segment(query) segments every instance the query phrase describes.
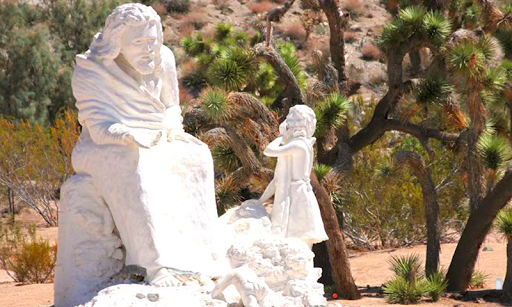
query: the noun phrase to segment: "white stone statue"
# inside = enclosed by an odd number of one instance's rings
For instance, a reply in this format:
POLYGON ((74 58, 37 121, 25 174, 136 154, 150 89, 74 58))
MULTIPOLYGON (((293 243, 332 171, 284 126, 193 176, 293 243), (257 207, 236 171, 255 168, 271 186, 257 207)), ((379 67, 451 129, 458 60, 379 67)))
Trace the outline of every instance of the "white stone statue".
POLYGON ((213 290, 211 296, 215 299, 223 299, 222 292, 229 286, 233 284, 241 297, 242 302, 245 307, 257 307, 264 306, 264 299, 270 290, 264 280, 256 275, 256 273, 247 266, 248 259, 246 251, 243 249, 239 249, 233 246, 227 251, 227 256, 233 269, 220 280, 213 290))
POLYGON ((298 105, 291 108, 286 119, 280 126, 280 136, 269 144, 264 152, 265 155, 278 158, 274 178, 270 183, 259 200, 261 204, 274 195, 274 200, 271 214, 272 234, 301 239, 311 247, 315 243, 321 242, 328 239, 323 224, 318 204, 310 183, 310 175, 314 160, 314 151, 313 146, 316 140, 313 136, 316 126, 316 116, 312 109, 304 105, 298 105))
POLYGON ((215 265, 213 224, 217 218, 215 199, 213 163, 210 151, 203 143, 183 131, 175 60, 172 51, 163 44, 162 27, 159 16, 152 8, 139 4, 127 4, 117 7, 107 20, 103 31, 95 35, 88 51, 76 57, 76 66, 72 81, 73 92, 77 102, 82 133, 73 153, 72 160, 76 174, 63 185, 59 221, 59 244, 55 282, 55 307, 75 306, 88 300, 92 289, 118 272, 123 265, 136 265, 146 268, 148 284, 156 286, 170 286, 178 284, 184 278, 176 279, 174 272, 192 271, 207 274, 215 265))

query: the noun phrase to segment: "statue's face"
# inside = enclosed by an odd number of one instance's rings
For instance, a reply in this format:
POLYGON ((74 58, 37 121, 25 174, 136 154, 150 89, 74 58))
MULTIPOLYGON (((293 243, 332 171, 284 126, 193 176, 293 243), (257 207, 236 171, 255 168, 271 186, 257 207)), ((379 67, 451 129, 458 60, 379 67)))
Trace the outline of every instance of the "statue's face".
POLYGON ((286 136, 291 139, 291 138, 299 136, 306 136, 306 124, 305 119, 295 112, 290 112, 292 113, 289 113, 286 119, 286 132, 285 136, 286 136))
POLYGON ((157 24, 153 23, 148 23, 146 24, 131 26, 126 30, 125 29, 122 39, 122 43, 121 52, 130 65, 141 74, 146 75, 152 73, 155 68, 156 51, 159 43, 157 38, 158 36, 158 31, 157 24))

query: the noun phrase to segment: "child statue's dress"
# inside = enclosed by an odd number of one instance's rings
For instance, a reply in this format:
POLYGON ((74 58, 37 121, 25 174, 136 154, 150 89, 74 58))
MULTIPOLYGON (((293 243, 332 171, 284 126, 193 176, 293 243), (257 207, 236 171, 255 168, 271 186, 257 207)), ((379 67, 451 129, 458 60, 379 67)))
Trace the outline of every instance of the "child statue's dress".
POLYGON ((315 140, 314 138, 308 139, 304 137, 300 137, 292 140, 289 144, 295 143, 296 147, 302 148, 305 152, 305 161, 297 157, 292 153, 288 151, 276 152, 271 149, 272 142, 265 151, 265 155, 278 157, 277 163, 274 176, 275 192, 274 201, 271 215, 272 225, 272 229, 275 234, 281 234, 287 237, 292 237, 299 238, 310 244, 322 242, 328 239, 323 224, 317 200, 312 190, 310 179, 310 175, 313 165, 314 152, 313 147, 315 140), (293 173, 294 163, 304 163, 304 171, 301 175, 301 178, 293 178, 293 173))

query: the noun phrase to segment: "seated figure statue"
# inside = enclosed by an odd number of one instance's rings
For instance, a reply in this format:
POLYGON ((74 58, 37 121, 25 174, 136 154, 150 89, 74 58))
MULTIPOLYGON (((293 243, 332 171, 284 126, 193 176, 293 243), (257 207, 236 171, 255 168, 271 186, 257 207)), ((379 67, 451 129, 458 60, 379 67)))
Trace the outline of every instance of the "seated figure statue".
POLYGON ((234 285, 240 296, 242 302, 245 307, 259 307, 264 305, 264 300, 270 290, 266 283, 253 271, 246 265, 247 261, 247 255, 245 250, 232 246, 227 252, 227 257, 232 268, 216 285, 211 294, 212 298, 223 300, 224 298, 222 293, 229 285, 234 285))
POLYGON ((298 105, 291 108, 286 119, 280 126, 280 136, 269 144, 264 152, 265 155, 278 158, 274 177, 258 201, 262 204, 274 195, 274 200, 271 214, 272 234, 302 239, 311 248, 314 243, 318 243, 328 239, 323 224, 318 204, 310 182, 310 175, 314 161, 314 151, 313 147, 315 140, 313 136, 316 126, 316 116, 312 109, 304 105, 298 105))
POLYGON ((171 50, 163 44, 162 26, 158 15, 152 8, 141 4, 125 4, 116 8, 108 18, 102 32, 96 34, 87 53, 77 56, 72 83, 80 123, 83 128, 71 160, 76 173, 63 185, 59 222, 59 244, 55 283, 55 307, 72 306, 86 300, 86 292, 119 271, 123 265, 136 265, 146 269, 148 283, 157 286, 173 286, 183 281, 183 272, 207 272, 215 259, 213 226, 217 218, 215 199, 213 163, 210 151, 206 145, 183 130, 175 59, 171 50))

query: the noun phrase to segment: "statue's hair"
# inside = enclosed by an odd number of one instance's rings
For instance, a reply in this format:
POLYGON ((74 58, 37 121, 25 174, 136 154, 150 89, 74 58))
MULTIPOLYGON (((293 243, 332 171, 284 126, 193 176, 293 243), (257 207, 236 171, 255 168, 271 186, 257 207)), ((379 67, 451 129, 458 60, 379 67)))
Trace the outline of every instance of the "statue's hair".
POLYGON ((290 108, 288 116, 292 114, 296 114, 301 118, 304 120, 306 130, 307 138, 311 138, 314 134, 316 127, 317 119, 316 121, 316 116, 313 110, 309 107, 305 105, 296 105, 291 108, 290 108))
POLYGON ((129 26, 133 26, 151 23, 157 25, 157 36, 158 46, 156 52, 156 67, 160 67, 160 47, 163 43, 163 37, 161 21, 159 16, 153 8, 139 3, 129 3, 117 7, 107 18, 103 31, 96 34, 89 48, 89 54, 97 58, 106 59, 115 59, 119 54, 121 50, 121 40, 124 32, 129 26))

